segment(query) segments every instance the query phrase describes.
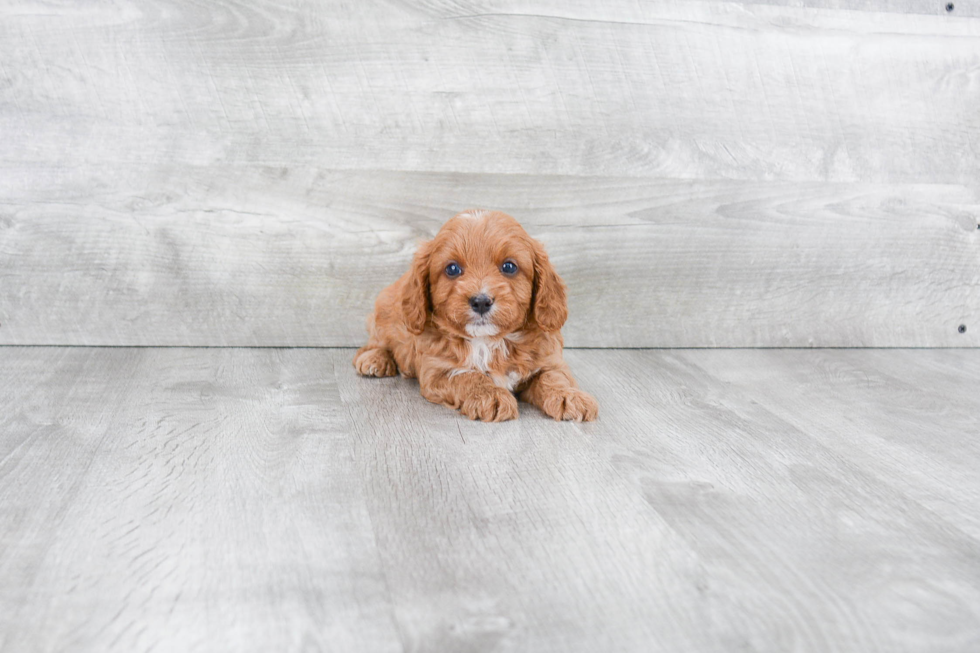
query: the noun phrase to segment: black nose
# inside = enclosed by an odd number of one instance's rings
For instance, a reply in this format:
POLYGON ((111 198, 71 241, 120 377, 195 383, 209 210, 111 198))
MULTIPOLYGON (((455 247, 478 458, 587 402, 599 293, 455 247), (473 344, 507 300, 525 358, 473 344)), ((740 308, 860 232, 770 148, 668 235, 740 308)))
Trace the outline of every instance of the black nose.
POLYGON ((469 304, 474 311, 480 315, 486 314, 491 308, 494 300, 485 294, 480 294, 469 299, 469 304))

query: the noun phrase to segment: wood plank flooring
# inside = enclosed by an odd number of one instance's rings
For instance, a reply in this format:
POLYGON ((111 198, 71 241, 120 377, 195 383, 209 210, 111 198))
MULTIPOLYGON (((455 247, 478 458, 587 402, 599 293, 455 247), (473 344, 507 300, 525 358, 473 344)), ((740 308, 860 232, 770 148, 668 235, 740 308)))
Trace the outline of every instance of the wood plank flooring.
POLYGON ((351 350, 54 348, 0 347, 0 651, 814 651, 976 651, 980 646, 980 350, 573 350, 567 356, 583 385, 601 401, 601 418, 594 424, 557 424, 526 405, 518 421, 497 425, 470 422, 421 398, 414 381, 358 379, 350 366, 351 350))

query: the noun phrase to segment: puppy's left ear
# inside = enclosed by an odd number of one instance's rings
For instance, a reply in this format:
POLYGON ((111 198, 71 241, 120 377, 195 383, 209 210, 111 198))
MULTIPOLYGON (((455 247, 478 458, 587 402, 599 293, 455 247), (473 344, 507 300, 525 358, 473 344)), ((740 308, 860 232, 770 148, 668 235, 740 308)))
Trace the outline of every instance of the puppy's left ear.
POLYGON ((402 301, 402 309, 408 330, 415 335, 420 335, 424 330, 432 310, 429 285, 429 264, 431 245, 429 241, 420 246, 414 257, 409 274, 408 283, 402 301))
POLYGON ((532 300, 531 318, 545 331, 559 331, 568 317, 566 286, 553 267, 543 246, 538 242, 532 239, 534 254, 534 280, 532 300))

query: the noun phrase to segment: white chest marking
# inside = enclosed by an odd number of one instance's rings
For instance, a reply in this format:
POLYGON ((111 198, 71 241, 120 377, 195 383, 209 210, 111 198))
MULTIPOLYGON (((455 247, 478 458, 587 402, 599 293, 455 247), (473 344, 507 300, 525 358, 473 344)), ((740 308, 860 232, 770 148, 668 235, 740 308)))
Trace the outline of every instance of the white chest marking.
POLYGON ((497 352, 502 351, 505 358, 507 353, 505 341, 501 340, 493 340, 483 337, 476 337, 469 340, 469 355, 467 359, 467 366, 485 373, 489 373, 489 368, 492 363, 497 352))
POLYGON ((497 335, 499 328, 493 324, 479 325, 466 324, 465 329, 468 335, 474 338, 485 338, 497 335))
MULTIPOLYGON (((482 373, 489 376, 495 385, 513 391, 526 377, 518 371, 511 371, 503 375, 491 373, 490 368, 499 353, 506 361, 509 353, 507 342, 519 341, 522 334, 517 334, 509 334, 503 339, 492 339, 488 337, 478 336, 470 338, 467 342, 469 351, 464 367, 452 370, 449 375, 450 378, 467 373, 482 373)), ((467 325, 467 331, 473 335, 471 328, 467 325)))

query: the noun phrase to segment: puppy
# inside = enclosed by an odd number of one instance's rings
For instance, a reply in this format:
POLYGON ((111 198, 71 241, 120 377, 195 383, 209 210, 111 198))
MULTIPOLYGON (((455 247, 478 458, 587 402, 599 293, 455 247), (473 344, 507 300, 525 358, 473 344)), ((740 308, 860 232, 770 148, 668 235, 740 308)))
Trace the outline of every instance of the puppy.
POLYGON ((418 378, 422 395, 429 401, 458 409, 469 418, 495 422, 518 417, 517 396, 557 420, 592 421, 599 409, 593 397, 579 389, 562 355, 563 341, 560 330, 567 318, 566 287, 551 265, 542 244, 531 238, 514 218, 504 213, 472 210, 457 215, 443 226, 434 239, 421 245, 407 274, 381 292, 367 321, 369 340, 355 355, 353 365, 362 376, 388 377, 400 372, 407 378, 418 378))

